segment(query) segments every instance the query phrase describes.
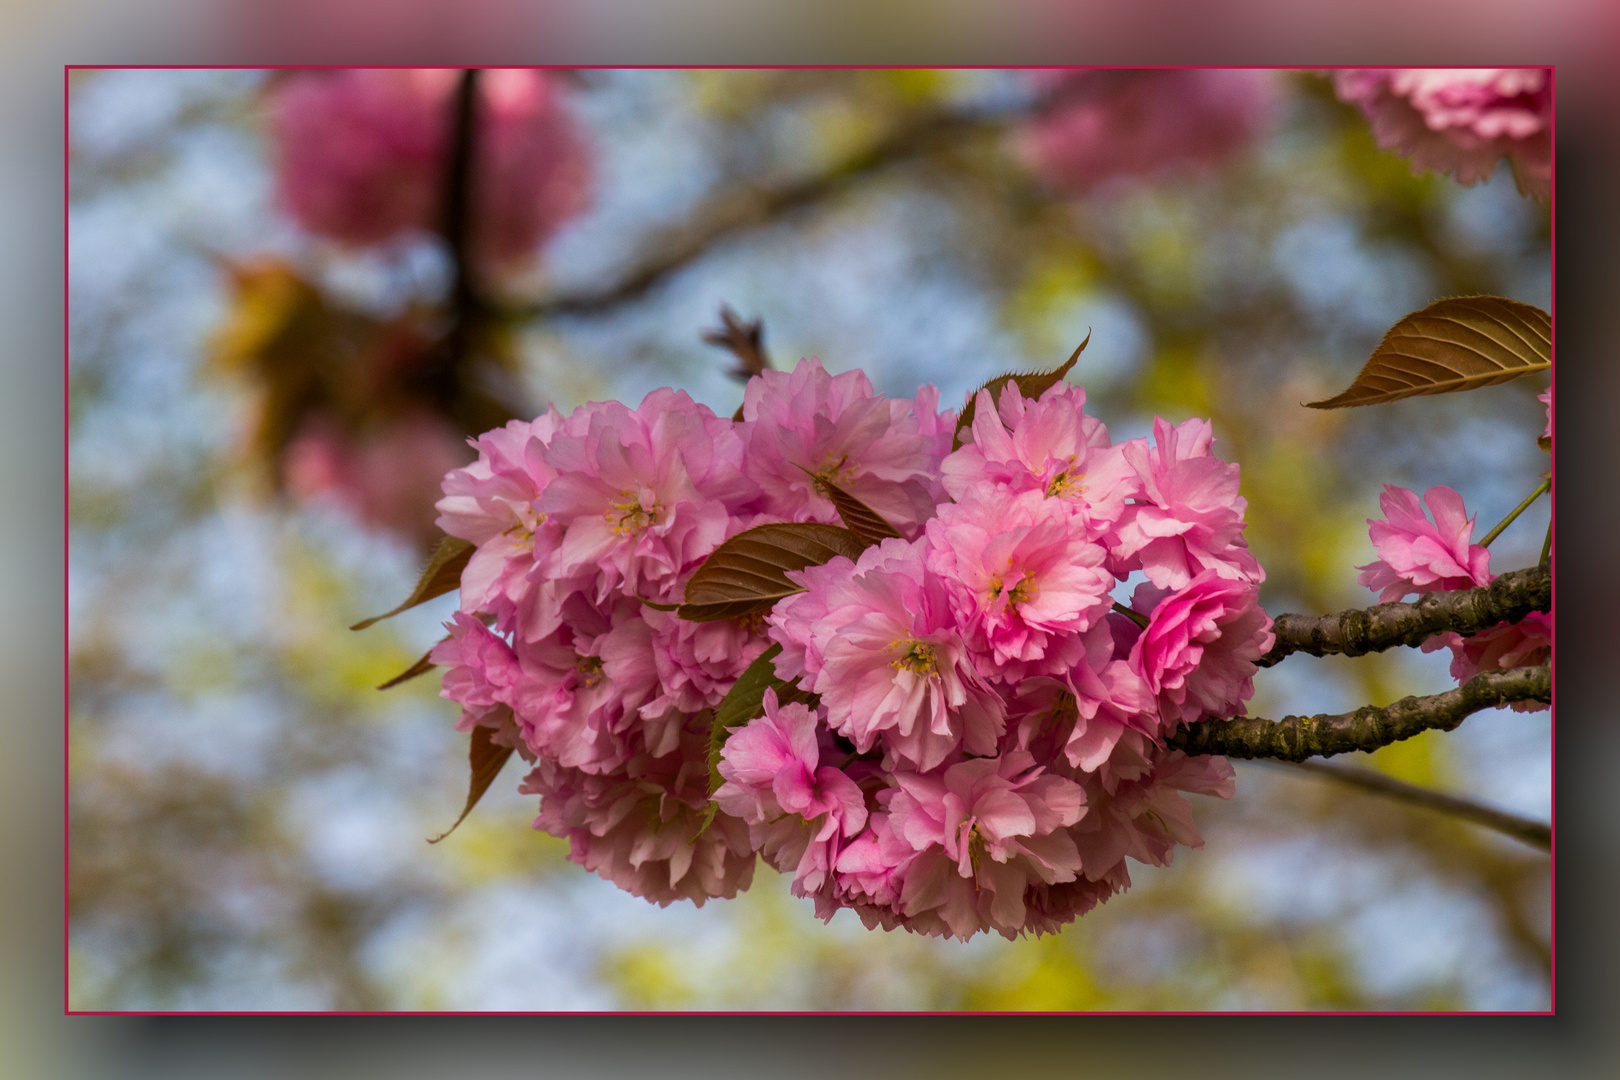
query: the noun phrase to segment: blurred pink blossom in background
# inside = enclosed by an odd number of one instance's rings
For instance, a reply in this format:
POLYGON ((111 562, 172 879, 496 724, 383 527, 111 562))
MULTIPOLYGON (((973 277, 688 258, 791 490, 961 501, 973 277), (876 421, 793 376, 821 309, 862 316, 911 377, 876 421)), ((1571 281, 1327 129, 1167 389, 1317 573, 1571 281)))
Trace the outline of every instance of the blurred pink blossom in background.
POLYGON ((432 500, 439 492, 445 472, 463 465, 470 455, 464 437, 449 422, 423 409, 415 409, 356 434, 345 431, 327 416, 312 416, 287 447, 284 466, 287 489, 299 500, 336 500, 369 524, 398 531, 430 545, 440 536, 432 516, 432 500))
POLYGON ((1077 195, 1113 178, 1144 176, 1169 169, 1213 166, 1249 144, 1272 116, 1275 99, 1274 73, 1251 70, 1106 70, 1078 69, 1043 72, 1035 77, 1053 97, 1043 114, 1016 133, 1017 152, 1047 184, 1077 195))
POLYGON ((1467 186, 1490 177, 1501 157, 1508 158, 1521 193, 1545 198, 1551 191, 1552 80, 1549 68, 1502 68, 1498 69, 1352 69, 1335 72, 1334 81, 1339 99, 1357 105, 1368 118, 1379 146, 1410 158, 1415 173, 1428 170, 1449 174, 1467 186))
MULTIPOLYGON (((277 182, 280 201, 306 229, 347 245, 381 244, 407 228, 434 229, 440 227, 458 71, 453 69, 354 69, 295 73, 272 90, 271 121, 277 149, 277 182)), ((583 139, 563 109, 554 79, 544 71, 498 68, 481 74, 472 206, 474 249, 481 264, 500 268, 523 262, 546 237, 587 204, 590 169, 583 139)))

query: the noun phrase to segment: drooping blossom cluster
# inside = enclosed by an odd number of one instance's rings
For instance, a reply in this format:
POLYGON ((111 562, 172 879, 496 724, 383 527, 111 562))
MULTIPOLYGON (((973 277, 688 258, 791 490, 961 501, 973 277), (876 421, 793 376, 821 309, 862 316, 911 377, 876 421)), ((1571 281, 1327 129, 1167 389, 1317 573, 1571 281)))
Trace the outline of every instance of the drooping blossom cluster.
MULTIPOLYGON (((455 89, 460 73, 453 69, 351 69, 300 73, 285 77, 272 89, 271 116, 277 155, 277 188, 280 201, 306 229, 348 245, 376 245, 409 228, 430 229, 442 227, 455 89)), ((494 69, 481 72, 474 132, 476 150, 471 197, 474 255, 484 266, 505 267, 526 260, 541 241, 585 205, 590 170, 582 138, 563 110, 554 78, 542 70, 494 69)))
POLYGON ((932 386, 908 400, 886 400, 859 371, 832 375, 810 359, 788 372, 767 371, 749 383, 740 420, 723 419, 675 390, 657 390, 634 409, 611 401, 508 425, 477 439, 478 461, 445 477, 440 526, 477 546, 462 576, 460 610, 431 660, 446 667, 442 693, 462 706, 462 729, 484 726, 533 765, 523 790, 541 797, 537 827, 569 840, 575 862, 656 903, 732 896, 750 883, 757 854, 786 874, 823 917, 851 907, 869 924, 948 936, 1053 931, 1130 883, 1125 858, 1163 865, 1177 844, 1200 845, 1183 792, 1231 795, 1232 771, 1224 760, 1165 750, 1164 738, 1185 723, 1240 712, 1272 633, 1256 598, 1263 572, 1245 546, 1237 467, 1213 457, 1209 423, 1156 421, 1152 437, 1115 444, 1085 408, 1084 390, 1060 383, 1032 400, 1009 384, 998 403, 984 390, 955 451, 956 413, 939 411, 932 386), (841 522, 825 483, 853 494, 903 534, 789 575, 802 588, 761 615, 698 623, 661 607, 679 603, 693 574, 726 539, 764 522, 841 522), (715 710, 747 666, 772 646, 778 685, 765 693, 759 716, 725 732, 711 808, 708 744, 715 710))
POLYGON ((1471 185, 1490 176, 1503 156, 1508 158, 1521 193, 1547 197, 1551 188, 1552 83, 1550 70, 1542 68, 1503 68, 1495 69, 1345 69, 1333 74, 1338 98, 1356 105, 1367 117, 1378 145, 1410 159, 1414 172, 1431 171, 1451 174, 1460 183, 1471 185))
POLYGON ((1040 115, 1017 132, 1017 149, 1041 178, 1057 190, 1080 195, 1114 178, 1146 176, 1173 168, 1204 167, 1217 164, 1253 141, 1273 113, 1276 99, 1274 72, 1247 70, 1120 70, 1076 69, 1039 72, 1036 83, 1049 102, 1040 115))
MULTIPOLYGON (((1386 520, 1368 520, 1370 535, 1380 558, 1362 567, 1358 582, 1380 593, 1380 601, 1401 600, 1410 595, 1488 585, 1496 577, 1489 570, 1489 550, 1470 541, 1475 519, 1467 517, 1461 495, 1441 484, 1430 488, 1420 501, 1413 491, 1387 484, 1379 500, 1386 520)), ((1503 623, 1466 637, 1453 631, 1436 634, 1421 645, 1426 653, 1449 647, 1453 655, 1449 673, 1461 684, 1483 671, 1544 664, 1551 656, 1552 626, 1549 613, 1533 612, 1515 624, 1503 623)), ((1549 708, 1546 703, 1529 700, 1510 704, 1515 711, 1528 712, 1549 708)))

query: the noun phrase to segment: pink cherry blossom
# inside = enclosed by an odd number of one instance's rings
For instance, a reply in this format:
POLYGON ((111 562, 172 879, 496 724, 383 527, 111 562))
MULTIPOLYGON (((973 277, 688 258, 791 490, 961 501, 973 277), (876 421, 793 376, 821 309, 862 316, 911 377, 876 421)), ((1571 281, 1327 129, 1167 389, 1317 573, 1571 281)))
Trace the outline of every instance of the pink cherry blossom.
POLYGON ((461 576, 461 610, 493 614, 504 631, 515 627, 519 611, 529 605, 533 571, 561 538, 562 529, 533 508, 534 503, 556 473, 543 459, 543 451, 562 419, 552 410, 530 423, 515 420, 472 441, 479 452, 478 461, 444 476, 437 523, 447 534, 478 544, 461 576))
POLYGON ((644 704, 658 691, 656 673, 645 645, 646 625, 641 622, 639 605, 620 599, 609 612, 598 610, 577 593, 566 601, 563 618, 550 634, 535 641, 519 639, 515 648, 524 673, 512 700, 527 743, 539 753, 566 766, 601 774, 619 769, 637 746, 655 757, 671 751, 681 723, 649 724, 640 716, 644 704))
POLYGON ((1541 438, 1549 447, 1552 436, 1552 397, 1553 391, 1550 385, 1547 390, 1538 396, 1538 400, 1542 401, 1546 406, 1546 427, 1541 438))
POLYGON ((744 394, 743 413, 747 435, 746 471, 765 493, 761 509, 779 520, 840 522, 834 505, 817 487, 817 480, 830 482, 853 494, 902 532, 914 536, 942 497, 938 473, 942 425, 934 408, 938 396, 920 393, 915 401, 891 400, 875 394, 866 374, 857 370, 834 376, 827 373, 817 359, 803 359, 791 373, 768 370, 750 380, 744 394))
POLYGON ((541 810, 535 826, 570 841, 572 860, 628 891, 664 906, 678 899, 689 899, 699 906, 710 897, 731 898, 751 882, 755 859, 746 824, 731 815, 718 813, 706 829, 702 823, 708 799, 707 736, 704 725, 691 720, 682 731, 677 752, 657 756, 635 753, 620 772, 604 775, 569 769, 543 757, 520 790, 541 796, 541 810))
POLYGON ((1074 824, 1086 810, 1082 786, 1048 773, 1026 752, 1013 750, 997 758, 977 758, 948 767, 940 776, 899 773, 889 807, 888 829, 920 854, 907 868, 899 906, 907 918, 924 926, 938 919, 954 937, 964 938, 989 927, 1011 938, 1022 929, 1026 915, 1024 896, 1030 884, 1073 881, 1080 868, 1079 852, 1063 827, 1074 824))
POLYGON ((428 547, 439 538, 428 511, 445 473, 465 463, 469 456, 462 434, 440 416, 423 409, 413 409, 358 431, 349 431, 319 413, 307 420, 285 450, 283 469, 287 491, 301 502, 335 501, 372 526, 389 529, 417 539, 428 547))
POLYGON ((1414 173, 1426 170, 1452 174, 1459 183, 1471 185, 1490 176, 1501 158, 1508 157, 1521 193, 1547 197, 1551 188, 1552 87, 1550 70, 1539 68, 1499 68, 1495 69, 1351 69, 1335 72, 1334 81, 1339 99, 1356 105, 1368 118, 1378 146, 1410 158, 1414 173))
POLYGON ((1006 386, 996 407, 988 390, 978 391, 971 439, 941 463, 946 491, 958 502, 987 484, 1012 492, 1041 491, 1046 498, 1063 500, 1082 518, 1091 537, 1100 536, 1113 526, 1123 513, 1126 500, 1140 493, 1140 481, 1120 447, 1110 446, 1106 428, 1096 418, 1084 415, 1085 390, 1060 383, 1044 393, 1038 401, 1025 399, 1014 384, 1006 386))
POLYGON ((1115 178, 1146 176, 1163 171, 1214 166, 1252 142, 1272 114, 1276 95, 1272 72, 1235 70, 1097 70, 1076 69, 1041 73, 1039 83, 1052 97, 1046 109, 1017 133, 1019 155, 1052 187, 1078 195, 1115 178))
MULTIPOLYGON (((1445 645, 1454 653, 1449 672, 1460 685, 1481 672, 1517 667, 1547 664, 1551 659, 1552 621, 1550 613, 1532 612, 1516 624, 1503 623, 1466 637, 1452 632, 1437 635, 1424 643, 1423 650, 1429 652, 1445 645)), ((1510 703, 1512 711, 1531 712, 1549 709, 1548 703, 1532 700, 1510 703)))
POLYGON ((854 780, 834 765, 819 765, 818 726, 824 719, 800 702, 780 707, 774 690, 766 690, 763 715, 727 737, 718 771, 726 781, 714 794, 721 809, 748 822, 755 848, 781 870, 793 872, 795 892, 803 896, 821 890, 846 838, 859 833, 869 818, 864 794, 854 780))
MULTIPOLYGON (((271 125, 275 136, 278 198, 305 228, 348 245, 382 243, 405 229, 440 229, 454 94, 460 73, 449 69, 351 69, 338 71, 291 73, 271 90, 271 125)), ((590 171, 581 137, 565 115, 553 78, 540 70, 488 70, 481 74, 473 195, 474 251, 485 266, 505 267, 531 256, 537 244, 585 206, 590 171)))
POLYGON ((474 617, 458 611, 446 626, 449 635, 431 650, 429 656, 432 663, 447 668, 442 677, 440 696, 461 705, 463 712, 456 729, 465 731, 485 721, 493 724, 510 709, 513 688, 520 679, 519 661, 507 643, 474 617))
POLYGON ((1177 590, 1206 569, 1228 579, 1262 582, 1265 575, 1242 538, 1246 501, 1239 493, 1239 467, 1212 456, 1213 429, 1209 421, 1193 418, 1176 427, 1156 416, 1153 428, 1154 447, 1136 439, 1121 445, 1143 485, 1142 500, 1126 507, 1119 522, 1113 554, 1120 562, 1116 574, 1140 567, 1154 586, 1177 590))
POLYGON ((1130 666, 1141 673, 1148 690, 1155 695, 1165 733, 1204 718, 1236 715, 1253 692, 1254 663, 1273 646, 1272 619, 1257 605, 1258 585, 1223 578, 1213 570, 1205 570, 1180 590, 1166 594, 1146 584, 1138 588, 1132 607, 1150 613, 1148 625, 1131 649, 1130 666))
POLYGON ((596 582, 595 597, 600 602, 616 589, 662 602, 673 598, 677 578, 716 548, 732 529, 732 514, 758 495, 758 488, 741 473, 742 444, 732 425, 680 392, 665 389, 651 392, 635 412, 616 402, 585 405, 569 418, 545 449, 545 460, 558 474, 535 504, 538 511, 554 516, 566 531, 554 553, 550 573, 564 578, 584 574, 596 582))
POLYGON ((1088 813, 1070 833, 1078 849, 1086 878, 1100 881, 1123 866, 1122 860, 1127 857, 1152 865, 1167 865, 1177 844, 1198 849, 1204 845, 1192 817, 1192 808, 1182 794, 1195 793, 1230 798, 1234 790, 1234 771, 1223 757, 1190 757, 1180 752, 1150 748, 1148 767, 1139 778, 1116 783, 1111 791, 1098 780, 1086 784, 1088 813))
POLYGON ((823 573, 806 573, 802 578, 811 591, 781 603, 769 618, 771 637, 784 642, 810 616, 817 616, 800 641, 804 658, 797 668, 784 649, 775 669, 783 679, 810 673, 807 687, 822 696, 831 729, 851 739, 862 754, 872 748, 881 734, 886 750, 922 768, 932 768, 960 744, 975 753, 992 753, 1003 725, 1002 704, 973 665, 955 620, 944 583, 924 565, 923 542, 891 539, 862 553, 860 560, 823 573))
POLYGON ((1381 558, 1361 567, 1358 583, 1380 592, 1380 601, 1397 601, 1410 594, 1472 587, 1486 584, 1491 580, 1488 549, 1469 543, 1474 521, 1467 516, 1461 496, 1447 486, 1432 486, 1422 497, 1434 519, 1431 523, 1413 491, 1387 484, 1379 500, 1387 521, 1368 520, 1371 538, 1381 558))
POLYGON ((1106 550, 1088 539, 1083 517, 1068 512, 1035 490, 1014 497, 993 488, 975 490, 958 502, 945 506, 927 526, 929 568, 948 583, 952 608, 969 645, 985 671, 1012 679, 1062 670, 1071 662, 1078 635, 1108 611, 1114 578, 1103 566, 1106 550))

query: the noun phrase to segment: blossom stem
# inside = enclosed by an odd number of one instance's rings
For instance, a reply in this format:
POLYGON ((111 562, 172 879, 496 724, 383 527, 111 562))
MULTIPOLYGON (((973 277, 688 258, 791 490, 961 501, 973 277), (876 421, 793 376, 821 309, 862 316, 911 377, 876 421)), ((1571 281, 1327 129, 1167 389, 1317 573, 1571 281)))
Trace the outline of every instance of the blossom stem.
POLYGON ((1333 654, 1357 656, 1401 646, 1418 646, 1438 632, 1451 631, 1469 635, 1498 624, 1518 622, 1532 612, 1548 612, 1552 604, 1550 567, 1543 565, 1504 573, 1485 587, 1427 593, 1414 603, 1392 602, 1315 617, 1296 614, 1279 614, 1274 622, 1275 646, 1255 663, 1268 668, 1296 651, 1318 656, 1333 654))
POLYGON ((1551 481, 1550 478, 1543 480, 1540 485, 1485 536, 1479 543, 1481 547, 1488 548, 1495 538, 1540 496, 1550 490, 1551 481))
POLYGON ((1481 672, 1453 691, 1424 697, 1410 696, 1384 707, 1368 705, 1344 714, 1290 715, 1278 721, 1242 716, 1229 719, 1213 719, 1185 727, 1167 740, 1167 746, 1193 755, 1218 754, 1241 759, 1271 759, 1296 762, 1313 757, 1376 749, 1432 729, 1451 731, 1473 712, 1519 701, 1551 701, 1551 668, 1543 666, 1481 672))
POLYGON ((1411 805, 1447 814, 1485 827, 1549 852, 1552 845, 1552 831, 1550 825, 1461 797, 1403 782, 1373 769, 1314 761, 1286 763, 1291 768, 1411 805))
POLYGON ((1114 602, 1113 607, 1114 611, 1124 615, 1144 629, 1148 628, 1149 622, 1148 617, 1125 606, 1118 602, 1114 602))
POLYGON ((1543 546, 1538 561, 1538 565, 1547 565, 1549 562, 1552 533, 1552 524, 1549 522, 1543 546))

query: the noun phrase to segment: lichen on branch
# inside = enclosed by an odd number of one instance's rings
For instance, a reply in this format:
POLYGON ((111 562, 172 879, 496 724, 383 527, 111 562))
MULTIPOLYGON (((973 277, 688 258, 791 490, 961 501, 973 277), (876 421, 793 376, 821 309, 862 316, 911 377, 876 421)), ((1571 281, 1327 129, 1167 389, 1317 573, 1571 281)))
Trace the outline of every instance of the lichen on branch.
POLYGON ((1543 565, 1505 573, 1487 585, 1474 588, 1428 593, 1415 602, 1389 602, 1317 617, 1286 613, 1275 618, 1275 646, 1255 663, 1266 668, 1297 651, 1319 656, 1332 654, 1358 656, 1399 646, 1416 646, 1445 630, 1469 635, 1502 623, 1515 623, 1531 613, 1551 611, 1551 567, 1543 565))
POLYGON ((1288 715, 1277 721, 1248 716, 1210 720, 1185 727, 1167 740, 1168 747, 1193 755, 1218 754, 1233 758, 1298 761, 1356 751, 1371 751, 1432 729, 1451 731, 1470 715, 1484 709, 1527 700, 1551 701, 1551 668, 1542 666, 1483 672, 1456 689, 1427 697, 1409 696, 1385 707, 1367 705, 1345 714, 1288 715))

